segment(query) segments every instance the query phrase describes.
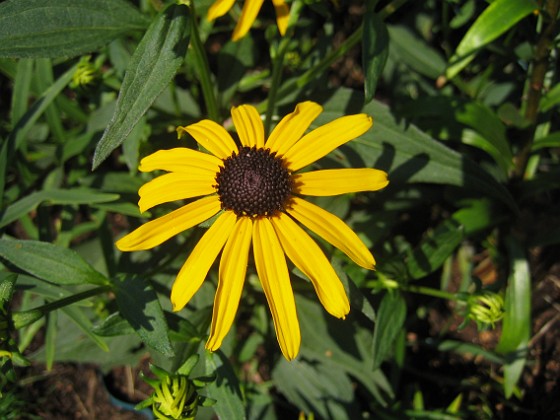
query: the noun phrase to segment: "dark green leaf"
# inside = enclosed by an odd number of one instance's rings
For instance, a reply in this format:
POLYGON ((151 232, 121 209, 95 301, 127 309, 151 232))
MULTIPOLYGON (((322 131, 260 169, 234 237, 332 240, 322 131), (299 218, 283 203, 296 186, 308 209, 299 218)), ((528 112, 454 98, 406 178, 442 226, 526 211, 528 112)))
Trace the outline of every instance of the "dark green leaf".
POLYGON ((376 89, 378 81, 381 76, 387 60, 389 45, 389 37, 387 29, 381 17, 369 7, 364 17, 362 43, 362 61, 364 66, 365 78, 364 89, 365 87, 365 102, 368 103, 373 99, 376 89))
POLYGON ((18 240, 0 239, 0 256, 19 268, 37 277, 52 283, 64 285, 72 285, 88 283, 95 284, 107 284, 108 280, 100 273, 95 270, 80 257, 75 251, 44 242, 28 240, 18 240))
POLYGON ((103 203, 113 201, 119 198, 118 194, 101 193, 96 191, 83 188, 78 188, 69 190, 55 189, 51 189, 39 191, 31 194, 12 204, 0 213, 0 227, 3 227, 36 209, 38 205, 43 203, 51 205, 60 204, 73 205, 103 203))
POLYGON ((437 270, 454 251, 461 242, 463 238, 463 229, 458 223, 451 219, 448 219, 441 223, 434 231, 421 241, 414 251, 405 256, 404 261, 409 275, 411 279, 420 279, 437 270))
POLYGON ((538 8, 537 4, 530 0, 496 0, 489 5, 469 29, 459 44, 453 56, 450 60, 450 64, 446 71, 446 75, 449 79, 455 77, 474 57, 475 52, 494 40, 511 28, 520 20, 538 8))
POLYGON ((377 369, 386 358, 390 355, 393 350, 393 345, 396 338, 404 324, 406 316, 406 303, 401 295, 397 292, 393 293, 389 291, 383 298, 377 313, 376 321, 373 338, 373 369, 377 369))
POLYGON ((296 295, 296 302, 301 329, 302 342, 301 347, 301 357, 334 366, 333 368, 340 369, 359 380, 380 405, 385 405, 387 396, 391 397, 393 392, 390 385, 380 369, 372 371, 372 360, 371 349, 372 341, 370 329, 360 327, 358 323, 353 321, 352 312, 346 320, 339 320, 328 314, 319 303, 296 295))
POLYGON ((272 379, 277 389, 293 404, 303 411, 309 413, 314 413, 318 418, 325 419, 331 418, 339 420, 350 419, 355 419, 360 417, 359 407, 354 399, 352 384, 345 372, 340 366, 333 366, 329 364, 323 364, 297 359, 289 362, 283 359, 276 364, 272 373, 272 379))
POLYGON ((207 374, 216 376, 216 380, 209 384, 205 389, 206 396, 217 401, 213 407, 219 419, 238 419, 242 420, 247 418, 242 395, 238 378, 230 362, 220 350, 214 353, 205 351, 205 366, 207 374))
POLYGON ((116 280, 116 299, 120 314, 125 318, 140 337, 146 344, 168 357, 172 357, 174 354, 168 335, 168 326, 157 295, 147 280, 139 277, 126 277, 121 280, 116 280))
POLYGON ((32 0, 9 0, 0 4, 0 56, 21 58, 60 57, 71 57, 92 51, 131 31, 142 29, 146 26, 146 21, 140 12, 125 0, 58 0, 54 1, 32 0))
POLYGON ((417 35, 412 32, 405 26, 388 25, 388 30, 390 41, 390 54, 394 59, 404 63, 409 67, 422 75, 435 79, 443 73, 445 69, 445 62, 440 53, 432 48, 417 35))
POLYGON ((431 183, 456 186, 481 193, 504 202, 511 210, 516 211, 516 204, 506 188, 500 184, 477 164, 469 159, 434 140, 414 126, 403 121, 397 122, 386 106, 374 100, 362 109, 361 94, 345 89, 339 89, 332 96, 323 100, 325 111, 313 122, 313 128, 341 116, 342 111, 347 114, 364 112, 374 117, 374 127, 359 138, 348 143, 354 153, 346 161, 337 156, 337 163, 355 167, 374 167, 388 172, 390 183, 388 188, 409 182, 431 183))
POLYGON ((141 41, 130 60, 117 101, 115 112, 113 117, 96 148, 93 163, 94 170, 109 154, 123 142, 154 101, 169 84, 183 62, 189 42, 190 15, 188 6, 173 4, 156 17, 141 41))

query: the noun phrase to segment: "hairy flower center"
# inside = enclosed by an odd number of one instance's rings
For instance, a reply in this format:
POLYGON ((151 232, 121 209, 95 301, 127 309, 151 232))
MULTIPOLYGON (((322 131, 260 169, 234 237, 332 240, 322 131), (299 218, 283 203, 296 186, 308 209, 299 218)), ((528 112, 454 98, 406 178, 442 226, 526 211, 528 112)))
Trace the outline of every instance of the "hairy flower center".
POLYGON ((273 216, 276 212, 284 210, 292 189, 292 180, 289 172, 284 165, 283 160, 267 149, 252 147, 242 147, 238 154, 234 154, 223 161, 224 165, 216 175, 217 190, 223 209, 231 210, 239 216, 257 217, 262 216, 273 216))

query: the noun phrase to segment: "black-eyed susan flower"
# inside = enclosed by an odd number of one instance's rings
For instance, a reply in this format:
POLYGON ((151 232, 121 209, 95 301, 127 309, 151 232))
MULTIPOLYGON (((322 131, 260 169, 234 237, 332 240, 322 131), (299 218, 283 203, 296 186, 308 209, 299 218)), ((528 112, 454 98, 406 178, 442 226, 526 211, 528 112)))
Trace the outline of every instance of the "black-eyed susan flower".
POLYGON ((342 284, 320 247, 299 224, 304 226, 346 254, 357 264, 367 269, 374 269, 374 257, 360 239, 341 219, 306 200, 302 196, 329 196, 354 192, 379 190, 388 184, 387 173, 373 168, 299 171, 338 147, 366 132, 372 126, 372 118, 365 114, 344 116, 304 134, 312 122, 322 111, 322 107, 312 101, 297 104, 295 111, 282 119, 266 141, 262 121, 256 109, 248 104, 233 108, 231 114, 241 145, 237 145, 231 135, 220 125, 210 119, 177 129, 180 136, 188 132, 208 153, 183 147, 159 151, 142 159, 139 171, 163 170, 168 172, 141 186, 139 205, 142 212, 162 203, 183 199, 196 199, 164 216, 143 225, 118 241, 116 245, 122 251, 146 250, 155 247, 175 235, 220 213, 194 248, 178 275, 172 287, 171 300, 175 311, 181 310, 201 286, 213 263, 221 252, 217 290, 215 298, 210 334, 206 347, 212 351, 218 349, 232 324, 240 302, 251 246, 258 275, 268 302, 282 353, 289 361, 297 355, 300 344, 300 331, 287 263, 285 256, 310 279, 324 308, 335 317, 344 318, 349 312, 349 302, 342 284))
MULTIPOLYGON (((245 36, 256 19, 264 0, 245 0, 243 6, 241 14, 233 33, 232 38, 235 41, 245 36)), ((281 35, 285 34, 288 25, 289 13, 289 8, 284 0, 272 0, 275 9, 278 29, 281 35)), ((209 9, 207 15, 207 19, 212 21, 224 15, 233 7, 235 0, 216 0, 209 9)))

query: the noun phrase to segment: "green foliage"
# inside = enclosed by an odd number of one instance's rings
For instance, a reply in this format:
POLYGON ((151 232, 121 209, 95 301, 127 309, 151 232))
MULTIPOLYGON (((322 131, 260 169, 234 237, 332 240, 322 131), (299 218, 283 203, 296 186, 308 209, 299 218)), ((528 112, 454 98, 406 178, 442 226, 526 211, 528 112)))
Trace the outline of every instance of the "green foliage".
POLYGON ((149 356, 158 380, 147 379, 157 392, 141 406, 153 405, 157 414, 206 418, 417 418, 495 418, 522 412, 545 413, 545 408, 531 405, 544 391, 526 386, 530 358, 539 356, 536 329, 534 301, 552 304, 541 285, 560 241, 558 225, 560 174, 560 85, 554 63, 558 54, 559 0, 431 1, 291 1, 288 30, 282 38, 275 27, 275 9, 267 0, 247 36, 235 42, 229 39, 242 10, 240 2, 227 14, 210 23, 205 16, 213 1, 42 0, 7 0, 0 5, 0 227, 0 417, 24 417, 19 366, 42 362, 49 368, 61 361, 95 363, 105 370, 149 356), (113 244, 125 233, 182 205, 176 201, 139 214, 137 190, 154 176, 138 172, 139 160, 157 150, 196 146, 190 137, 178 140, 174 129, 209 117, 230 130, 230 107, 248 102, 258 108, 269 134, 281 118, 307 99, 324 107, 309 129, 317 128, 342 116, 364 112, 375 119, 372 129, 317 161, 315 169, 376 168, 387 172, 390 184, 382 191, 309 199, 347 222, 376 257, 376 271, 365 270, 327 243, 317 238, 347 291, 352 309, 344 321, 333 318, 320 305, 313 288, 299 270, 289 265, 302 339, 298 358, 287 362, 279 351, 265 295, 251 261, 234 326, 215 353, 205 351, 218 277, 217 265, 184 310, 173 313, 168 296, 177 273, 213 219, 148 251, 121 254, 113 244), (170 389, 178 400, 163 398, 170 389))

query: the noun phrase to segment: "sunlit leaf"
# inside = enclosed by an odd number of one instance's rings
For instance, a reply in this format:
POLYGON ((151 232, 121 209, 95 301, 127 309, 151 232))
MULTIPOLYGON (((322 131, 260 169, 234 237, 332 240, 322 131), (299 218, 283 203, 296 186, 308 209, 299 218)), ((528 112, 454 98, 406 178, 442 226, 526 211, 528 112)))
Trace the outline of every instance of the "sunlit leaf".
POLYGON ((451 58, 446 73, 447 78, 453 78, 473 59, 475 54, 478 50, 494 40, 511 28, 522 19, 539 8, 533 0, 495 0, 486 8, 469 29, 459 44, 454 54, 451 58))
POLYGON ((100 273, 95 270, 78 255, 75 251, 44 242, 28 240, 22 240, 0 239, 0 257, 8 261, 19 268, 37 277, 52 283, 63 285, 90 284, 107 284, 108 280, 100 273))
POLYGON ((183 62, 189 42, 189 32, 190 18, 189 9, 186 5, 173 4, 155 18, 130 60, 117 101, 115 112, 112 119, 97 146, 93 161, 94 170, 109 154, 123 142, 151 105, 161 93, 169 84, 183 62))
POLYGON ((142 29, 146 26, 146 20, 140 12, 128 2, 123 0, 58 0, 54 1, 32 0, 9 0, 0 4, 0 56, 20 58, 59 57, 71 57, 92 51, 131 31, 142 29))
POLYGON ((502 332, 496 351, 504 355, 506 360, 504 367, 504 383, 505 395, 509 398, 512 394, 515 386, 521 375, 527 356, 527 347, 531 330, 531 276, 528 261, 523 249, 517 241, 510 237, 506 243, 508 250, 510 262, 510 274, 506 291, 505 302, 505 311, 503 321, 502 332))

